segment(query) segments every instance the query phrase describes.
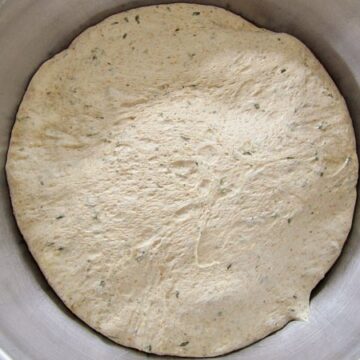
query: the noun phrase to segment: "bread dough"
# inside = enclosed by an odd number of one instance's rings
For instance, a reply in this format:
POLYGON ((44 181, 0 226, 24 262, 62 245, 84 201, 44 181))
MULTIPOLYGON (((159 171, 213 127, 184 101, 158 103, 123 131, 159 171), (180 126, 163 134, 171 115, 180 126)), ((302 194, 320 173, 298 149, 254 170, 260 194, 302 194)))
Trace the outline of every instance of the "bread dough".
POLYGON ((196 357, 220 355, 245 346, 284 326, 290 320, 308 318, 310 293, 339 255, 350 228, 356 195, 357 161, 353 128, 344 100, 325 70, 303 44, 291 36, 260 29, 238 16, 219 8, 186 4, 173 4, 139 8, 112 16, 83 32, 67 49, 43 64, 30 83, 18 112, 11 139, 6 168, 14 210, 19 227, 32 253, 49 282, 70 310, 93 328, 118 343, 152 353, 196 357))

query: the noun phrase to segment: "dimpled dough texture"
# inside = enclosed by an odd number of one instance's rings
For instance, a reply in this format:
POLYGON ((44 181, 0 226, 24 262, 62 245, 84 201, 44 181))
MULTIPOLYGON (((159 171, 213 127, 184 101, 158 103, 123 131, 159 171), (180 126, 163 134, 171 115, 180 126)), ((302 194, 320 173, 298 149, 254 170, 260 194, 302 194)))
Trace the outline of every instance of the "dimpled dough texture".
POLYGON ((93 328, 120 344, 153 353, 198 357, 219 355, 245 346, 280 328, 292 319, 308 319, 310 292, 338 257, 350 228, 356 195, 357 161, 352 123, 343 99, 327 73, 306 47, 293 37, 257 28, 240 17, 219 8, 196 5, 175 4, 140 8, 117 14, 83 32, 67 49, 45 63, 32 79, 18 112, 8 155, 7 172, 16 219, 33 255, 53 288, 71 310, 93 328))

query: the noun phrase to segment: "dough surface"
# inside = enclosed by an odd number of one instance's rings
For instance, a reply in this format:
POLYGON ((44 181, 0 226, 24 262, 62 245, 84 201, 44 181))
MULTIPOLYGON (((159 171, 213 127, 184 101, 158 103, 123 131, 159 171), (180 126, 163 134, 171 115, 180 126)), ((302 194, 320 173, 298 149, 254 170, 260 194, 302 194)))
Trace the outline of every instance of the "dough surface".
POLYGON ((306 47, 292 36, 260 29, 234 14, 211 6, 173 4, 138 8, 112 16, 83 32, 67 49, 43 64, 33 78, 20 106, 12 133, 6 168, 14 211, 20 229, 34 257, 51 285, 71 311, 96 330, 120 344, 153 353, 196 357, 220 355, 245 346, 284 326, 289 320, 308 318, 310 293, 339 255, 351 226, 355 201, 358 164, 352 123, 344 101, 328 74, 306 47))

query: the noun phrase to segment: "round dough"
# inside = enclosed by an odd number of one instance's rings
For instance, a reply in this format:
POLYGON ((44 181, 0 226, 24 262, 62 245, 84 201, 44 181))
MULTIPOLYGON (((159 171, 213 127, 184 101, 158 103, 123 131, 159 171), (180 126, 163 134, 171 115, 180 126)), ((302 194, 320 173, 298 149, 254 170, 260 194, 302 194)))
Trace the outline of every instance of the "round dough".
POLYGON ((198 357, 219 355, 245 346, 284 326, 291 319, 307 319, 310 293, 339 255, 350 228, 356 195, 357 161, 353 128, 344 100, 324 69, 306 47, 293 37, 257 28, 238 16, 216 7, 184 4, 175 4, 139 8, 115 15, 82 33, 67 49, 45 63, 32 79, 18 112, 8 155, 7 172, 16 219, 32 253, 51 285, 70 309, 93 328, 120 344, 155 353, 198 357))

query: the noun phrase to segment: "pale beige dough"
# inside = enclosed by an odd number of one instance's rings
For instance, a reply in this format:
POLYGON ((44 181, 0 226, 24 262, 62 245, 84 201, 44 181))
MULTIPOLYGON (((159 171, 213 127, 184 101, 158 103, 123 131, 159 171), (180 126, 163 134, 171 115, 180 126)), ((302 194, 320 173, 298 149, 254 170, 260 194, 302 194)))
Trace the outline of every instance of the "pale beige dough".
POLYGON ((284 326, 290 320, 308 318, 310 293, 339 255, 351 225, 355 200, 358 165, 352 123, 343 98, 324 69, 306 47, 293 37, 257 28, 240 17, 219 8, 198 5, 174 4, 139 8, 115 15, 82 33, 69 48, 45 63, 34 76, 19 109, 12 134, 6 167, 14 210, 19 227, 32 253, 52 287, 71 310, 92 327, 116 342, 148 352, 197 357, 219 355, 245 346, 284 326))

